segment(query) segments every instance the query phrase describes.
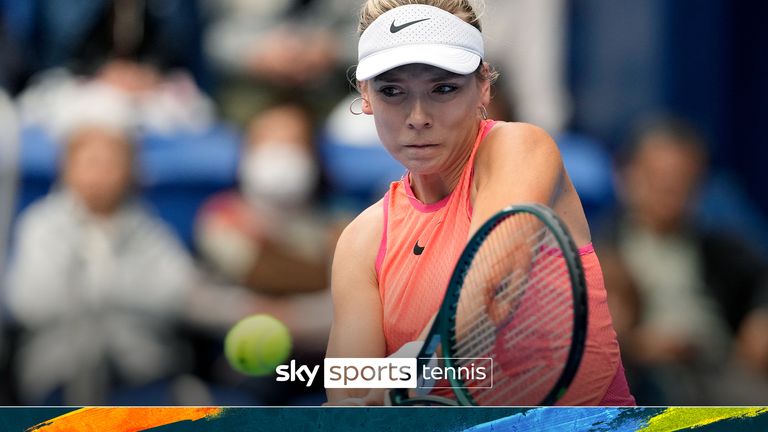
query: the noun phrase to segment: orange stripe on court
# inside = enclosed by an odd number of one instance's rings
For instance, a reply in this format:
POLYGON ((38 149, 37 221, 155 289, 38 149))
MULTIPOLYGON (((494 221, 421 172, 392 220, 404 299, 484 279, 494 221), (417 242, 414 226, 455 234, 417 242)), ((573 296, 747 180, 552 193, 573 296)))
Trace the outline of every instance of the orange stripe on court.
POLYGON ((85 407, 41 423, 28 429, 27 432, 67 432, 71 431, 90 432, 138 432, 183 421, 193 421, 217 416, 222 412, 222 408, 203 407, 193 408, 167 408, 149 407, 143 408, 113 407, 85 407))

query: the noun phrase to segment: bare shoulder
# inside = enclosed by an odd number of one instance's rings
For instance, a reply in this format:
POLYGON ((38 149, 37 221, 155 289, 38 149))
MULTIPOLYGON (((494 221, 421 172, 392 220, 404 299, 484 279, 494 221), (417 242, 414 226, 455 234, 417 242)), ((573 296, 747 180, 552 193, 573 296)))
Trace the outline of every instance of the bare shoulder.
POLYGON ((383 199, 371 205, 357 216, 343 231, 339 240, 339 246, 351 247, 362 253, 368 246, 373 246, 373 249, 377 250, 381 236, 383 232, 383 199), (371 241, 376 244, 371 245, 371 241))
POLYGON ((566 172, 558 146, 546 131, 531 124, 499 122, 486 137, 486 141, 479 147, 475 163, 475 201, 475 214, 480 218, 477 222, 473 220, 473 227, 490 217, 494 212, 510 204, 535 202, 544 204, 554 209, 569 227, 579 245, 585 244, 590 240, 589 231, 579 197, 566 172))
POLYGON ((512 204, 535 202, 554 207, 560 197, 564 177, 564 169, 561 156, 553 139, 542 129, 529 124, 499 122, 489 133, 478 149, 474 165, 474 178, 471 198, 473 206, 473 215, 470 233, 497 211, 512 204))
POLYGON ((507 160, 523 159, 523 156, 539 155, 560 160, 560 154, 556 144, 552 138, 545 130, 532 124, 515 122, 497 122, 486 138, 485 142, 479 147, 477 156, 478 162, 502 161, 507 160))
POLYGON ((500 176, 508 177, 512 174, 517 180, 529 177, 559 179, 563 172, 563 162, 557 145, 547 132, 536 126, 524 123, 498 122, 489 133, 484 142, 478 149, 475 164, 476 187, 486 182, 493 181, 500 176))
POLYGON ((370 206, 356 217, 343 231, 339 238, 334 259, 334 273, 346 272, 347 266, 354 266, 358 269, 363 269, 366 273, 370 273, 375 279, 375 262, 383 232, 383 199, 370 206))

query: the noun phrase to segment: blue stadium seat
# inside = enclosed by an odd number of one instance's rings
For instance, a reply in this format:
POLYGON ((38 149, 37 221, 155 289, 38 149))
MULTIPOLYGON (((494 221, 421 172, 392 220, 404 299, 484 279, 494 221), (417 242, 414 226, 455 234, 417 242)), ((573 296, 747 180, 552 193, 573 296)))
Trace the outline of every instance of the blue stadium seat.
MULTIPOLYGON (((222 124, 200 133, 182 133, 171 135, 141 135, 138 140, 138 174, 142 194, 150 202, 161 218, 174 228, 187 246, 191 247, 193 240, 194 219, 198 209, 205 199, 215 192, 231 187, 235 184, 240 142, 240 135, 232 128, 222 124)), ((32 202, 47 193, 55 179, 58 171, 58 159, 62 146, 41 128, 25 128, 21 135, 22 144, 20 158, 20 188, 17 211, 21 210, 32 202)))

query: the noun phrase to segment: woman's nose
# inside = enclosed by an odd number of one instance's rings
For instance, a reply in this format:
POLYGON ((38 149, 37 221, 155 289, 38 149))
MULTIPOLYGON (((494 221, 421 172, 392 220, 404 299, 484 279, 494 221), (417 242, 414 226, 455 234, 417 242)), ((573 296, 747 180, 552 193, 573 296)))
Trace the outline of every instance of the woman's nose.
POLYGON ((416 129, 430 128, 432 125, 432 119, 426 108, 425 103, 418 98, 411 106, 411 110, 407 119, 409 128, 416 129))

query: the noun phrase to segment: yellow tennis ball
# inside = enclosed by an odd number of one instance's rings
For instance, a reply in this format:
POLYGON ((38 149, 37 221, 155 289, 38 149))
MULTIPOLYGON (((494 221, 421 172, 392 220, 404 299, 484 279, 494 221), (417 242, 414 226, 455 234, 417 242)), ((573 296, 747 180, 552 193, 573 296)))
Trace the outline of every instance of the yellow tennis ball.
POLYGON ((232 327, 226 336, 224 346, 225 355, 232 367, 240 372, 248 375, 259 376, 268 375, 274 373, 275 369, 287 359, 291 351, 291 338, 289 330, 282 322, 269 315, 253 315, 240 321, 232 327))

